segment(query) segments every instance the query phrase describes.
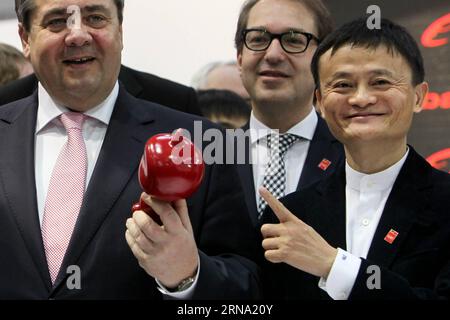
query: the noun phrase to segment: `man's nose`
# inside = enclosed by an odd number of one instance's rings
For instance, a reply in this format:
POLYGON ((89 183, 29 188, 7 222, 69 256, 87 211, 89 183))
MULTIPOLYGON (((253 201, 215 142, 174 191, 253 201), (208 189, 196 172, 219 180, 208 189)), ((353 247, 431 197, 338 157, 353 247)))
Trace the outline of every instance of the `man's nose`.
POLYGON ((69 32, 66 37, 65 40, 67 46, 77 46, 79 47, 89 45, 92 41, 92 37, 91 35, 86 28, 82 25, 80 26, 74 26, 70 28, 69 27, 69 32))
POLYGON ((282 47, 280 41, 277 39, 273 39, 270 45, 269 46, 266 50, 265 55, 265 59, 270 63, 276 63, 281 61, 285 59, 287 54, 282 47))
POLYGON ((360 108, 364 108, 374 104, 378 101, 376 97, 370 89, 365 86, 359 86, 353 93, 349 98, 348 102, 353 106, 359 107, 360 108))

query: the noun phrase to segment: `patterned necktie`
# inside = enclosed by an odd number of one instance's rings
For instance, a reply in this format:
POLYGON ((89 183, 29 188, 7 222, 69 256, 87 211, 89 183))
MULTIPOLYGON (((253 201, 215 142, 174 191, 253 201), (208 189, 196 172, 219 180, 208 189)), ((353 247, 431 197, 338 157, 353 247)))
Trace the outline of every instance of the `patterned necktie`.
MULTIPOLYGON (((267 136, 267 145, 270 151, 270 157, 266 168, 262 186, 263 186, 274 195, 277 199, 284 196, 285 185, 286 181, 286 172, 284 160, 284 156, 288 150, 300 137, 292 134, 285 134, 277 135, 273 134, 267 136)), ((258 208, 258 219, 260 219, 267 204, 267 202, 259 195, 258 208)))
POLYGON ((49 185, 47 197, 45 203, 44 214, 42 228, 42 234, 47 261, 52 283, 54 283, 58 274, 74 228, 81 206, 85 189, 87 166, 87 155, 86 148, 82 132, 82 126, 86 116, 81 113, 69 112, 61 115, 60 119, 64 126, 67 132, 68 140, 63 147, 59 155, 52 173, 49 185))

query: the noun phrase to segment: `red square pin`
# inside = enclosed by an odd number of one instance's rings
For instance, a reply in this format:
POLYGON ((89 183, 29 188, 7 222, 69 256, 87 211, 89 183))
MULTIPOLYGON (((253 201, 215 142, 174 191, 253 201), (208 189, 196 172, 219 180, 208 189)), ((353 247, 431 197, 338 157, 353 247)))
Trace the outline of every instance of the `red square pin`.
POLYGON ((320 164, 318 166, 321 170, 326 171, 331 164, 331 161, 325 158, 320 162, 320 164))
POLYGON ((399 233, 396 231, 392 229, 387 233, 387 234, 384 239, 384 240, 390 244, 392 244, 395 240, 399 233))

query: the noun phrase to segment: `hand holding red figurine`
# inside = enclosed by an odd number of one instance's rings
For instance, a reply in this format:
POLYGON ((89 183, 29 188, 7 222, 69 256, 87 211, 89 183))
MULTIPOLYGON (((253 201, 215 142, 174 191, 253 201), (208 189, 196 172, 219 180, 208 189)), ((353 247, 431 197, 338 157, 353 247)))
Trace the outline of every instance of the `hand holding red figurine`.
MULTIPOLYGON (((192 195, 198 188, 202 180, 204 172, 204 165, 201 153, 197 147, 188 139, 182 135, 183 129, 179 129, 173 134, 159 134, 152 137, 147 141, 142 158, 140 163, 138 176, 140 184, 144 192, 160 200, 171 202, 181 199, 185 199, 192 195)), ((132 211, 143 210, 152 217, 152 219, 161 224, 160 219, 146 203, 140 199, 140 201, 132 207, 132 211)))

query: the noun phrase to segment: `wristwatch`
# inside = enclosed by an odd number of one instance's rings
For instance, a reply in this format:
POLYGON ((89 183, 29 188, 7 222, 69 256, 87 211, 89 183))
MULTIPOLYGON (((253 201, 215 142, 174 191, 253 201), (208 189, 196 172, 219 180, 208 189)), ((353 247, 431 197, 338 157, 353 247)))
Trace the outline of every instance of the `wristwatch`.
POLYGON ((178 287, 168 290, 171 292, 180 292, 186 290, 191 287, 195 280, 195 277, 188 277, 180 282, 177 286, 178 287))

